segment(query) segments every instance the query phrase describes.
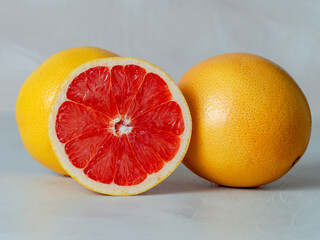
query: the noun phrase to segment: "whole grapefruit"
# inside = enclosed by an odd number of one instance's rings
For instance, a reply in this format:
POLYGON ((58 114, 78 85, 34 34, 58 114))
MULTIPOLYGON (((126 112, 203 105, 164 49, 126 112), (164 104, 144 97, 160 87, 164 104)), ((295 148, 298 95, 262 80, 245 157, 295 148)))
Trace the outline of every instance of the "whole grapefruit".
POLYGON ((305 96, 297 84, 289 74, 278 65, 262 57, 245 53, 229 53, 210 58, 196 65, 186 72, 178 83, 189 105, 193 121, 193 129, 191 141, 184 163, 191 171, 208 180, 218 184, 233 187, 254 187, 269 183, 279 178, 289 171, 303 155, 308 145, 311 131, 311 115, 309 106, 305 96))
POLYGON ((60 174, 66 174, 62 167, 60 165, 51 147, 48 136, 47 127, 49 113, 52 101, 59 86, 63 80, 73 69, 87 61, 98 58, 113 57, 118 55, 100 48, 92 47, 77 47, 62 51, 50 57, 37 68, 24 82, 19 92, 16 103, 16 119, 21 138, 26 149, 33 158, 46 167, 60 174))

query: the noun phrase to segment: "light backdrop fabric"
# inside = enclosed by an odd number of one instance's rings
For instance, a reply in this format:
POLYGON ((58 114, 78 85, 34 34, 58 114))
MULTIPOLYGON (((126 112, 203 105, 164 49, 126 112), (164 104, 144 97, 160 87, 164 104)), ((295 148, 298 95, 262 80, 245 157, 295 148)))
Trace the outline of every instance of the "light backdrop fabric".
POLYGON ((0 111, 14 111, 15 101, 20 87, 29 74, 47 58, 57 52, 71 47, 88 45, 104 48, 124 56, 131 56, 141 58, 151 62, 164 69, 177 82, 188 69, 200 61, 218 54, 230 52, 247 52, 260 55, 272 60, 280 65, 291 74, 302 89, 309 100, 314 118, 320 118, 320 46, 320 1, 278 0, 266 1, 244 0, 174 0, 170 1, 150 0, 110 0, 90 1, 84 0, 62 1, 52 1, 46 0, 40 1, 8 1, 2 0, 0 10, 0 70, 1 74, 0 101, 0 111))

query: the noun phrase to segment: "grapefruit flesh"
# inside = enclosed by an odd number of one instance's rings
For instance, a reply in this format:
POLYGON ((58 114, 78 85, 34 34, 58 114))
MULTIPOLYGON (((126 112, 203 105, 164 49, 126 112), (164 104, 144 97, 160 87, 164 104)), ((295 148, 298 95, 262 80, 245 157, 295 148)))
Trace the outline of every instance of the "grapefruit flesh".
POLYGON ((169 77, 160 69, 140 59, 120 57, 93 61, 76 69, 59 91, 54 102, 49 122, 49 133, 52 145, 62 166, 68 173, 82 184, 91 189, 102 193, 114 195, 132 195, 145 191, 167 177, 177 166, 181 161, 189 143, 191 130, 191 120, 189 110, 179 89, 169 77))

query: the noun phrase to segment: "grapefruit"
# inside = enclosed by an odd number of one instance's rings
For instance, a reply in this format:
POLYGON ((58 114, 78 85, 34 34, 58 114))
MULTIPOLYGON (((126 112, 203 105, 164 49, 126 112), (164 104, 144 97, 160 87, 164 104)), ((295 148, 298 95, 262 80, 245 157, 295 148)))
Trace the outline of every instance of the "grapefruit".
POLYGON ((54 98, 49 116, 48 129, 49 136, 52 147, 61 165, 66 172, 81 184, 94 191, 110 195, 134 195, 146 191, 166 178, 178 165, 186 153, 191 134, 191 116, 186 102, 181 92, 174 82, 164 71, 153 65, 140 59, 125 57, 115 57, 90 61, 78 67, 69 74, 59 88, 54 98))
POLYGON ((49 112, 53 98, 59 86, 68 73, 81 64, 90 60, 98 58, 113 57, 118 55, 111 52, 95 47, 77 47, 62 51, 50 57, 37 68, 24 82, 19 92, 16 103, 16 119, 19 132, 24 145, 29 154, 40 163, 46 167, 60 174, 66 174, 58 162, 53 152, 49 142, 47 130, 47 124, 49 112))
POLYGON ((193 132, 189 149, 183 162, 191 171, 208 180, 218 184, 233 187, 253 187, 269 183, 279 178, 289 171, 301 158, 308 145, 311 129, 311 115, 308 103, 302 91, 289 74, 279 66, 269 60, 255 55, 243 53, 231 53, 212 57, 194 66, 184 74, 178 84, 188 103, 193 119, 193 132))

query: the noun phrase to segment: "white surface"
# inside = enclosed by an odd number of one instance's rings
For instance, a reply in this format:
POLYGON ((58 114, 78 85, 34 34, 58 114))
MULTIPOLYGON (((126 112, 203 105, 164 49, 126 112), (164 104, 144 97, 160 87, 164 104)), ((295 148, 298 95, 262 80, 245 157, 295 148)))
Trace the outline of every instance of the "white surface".
POLYGON ((61 1, 8 1, 2 0, 0 10, 0 82, 0 153, 0 239, 163 239, 320 239, 320 84, 319 78, 320 74, 320 19, 319 15, 320 1, 282 0, 262 1, 248 0, 244 1, 156 0, 89 1, 83 0, 61 1), (141 58, 151 62, 166 70, 177 82, 187 69, 204 59, 225 52, 250 52, 269 58, 283 67, 293 76, 308 98, 314 120, 312 137, 308 151, 298 164, 282 179, 258 189, 240 189, 222 188, 203 180, 191 173, 182 165, 167 179, 158 186, 139 196, 121 198, 98 195, 86 189, 69 178, 56 175, 38 164, 26 153, 19 138, 13 113, 16 96, 23 81, 38 65, 51 55, 64 49, 82 45, 90 45, 105 48, 121 55, 141 58))
POLYGON ((194 240, 199 239, 243 239, 247 240, 266 239, 320 239, 320 148, 320 137, 319 124, 314 132, 310 146, 306 154, 286 176, 275 182, 257 189, 236 189, 220 187, 210 183, 194 175, 182 165, 168 178, 154 188, 140 195, 131 197, 111 197, 98 194, 87 189, 70 178, 57 175, 41 166, 26 153, 18 136, 13 114, 3 113, 1 117, 0 126, 1 135, 0 144, 2 158, 0 162, 0 240, 27 239, 66 240, 77 239, 139 239, 143 240, 172 239, 194 240))

